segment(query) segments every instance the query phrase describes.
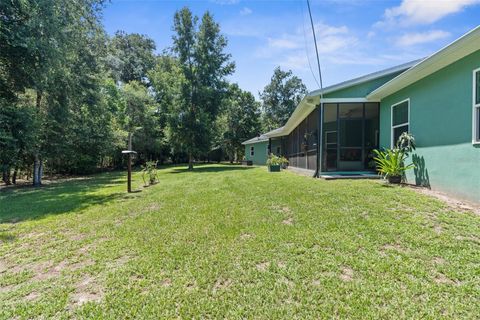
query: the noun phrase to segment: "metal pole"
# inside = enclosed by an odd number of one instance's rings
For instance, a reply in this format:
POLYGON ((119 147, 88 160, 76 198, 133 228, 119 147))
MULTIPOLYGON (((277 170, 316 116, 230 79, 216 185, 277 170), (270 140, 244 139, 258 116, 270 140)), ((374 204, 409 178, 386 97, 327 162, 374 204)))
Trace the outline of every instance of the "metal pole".
POLYGON ((310 4, 309 0, 307 0, 308 9, 311 25, 313 35, 316 54, 317 63, 319 75, 320 89, 320 98, 319 119, 317 139, 317 167, 315 172, 314 177, 318 177, 320 176, 323 154, 323 108, 323 82, 322 78, 321 67, 319 59, 318 48, 314 26, 311 10, 310 4))

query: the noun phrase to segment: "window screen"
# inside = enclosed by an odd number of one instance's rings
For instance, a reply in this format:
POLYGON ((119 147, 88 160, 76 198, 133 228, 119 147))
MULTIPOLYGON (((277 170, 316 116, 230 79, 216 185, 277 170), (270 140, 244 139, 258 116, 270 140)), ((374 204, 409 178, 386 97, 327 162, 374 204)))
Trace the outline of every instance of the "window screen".
POLYGON ((391 134, 392 138, 391 144, 393 148, 397 144, 398 139, 403 132, 409 132, 409 101, 407 100, 396 105, 392 106, 392 130, 391 134))
POLYGON ((394 126, 406 123, 408 123, 408 101, 406 101, 394 106, 392 109, 392 125, 394 126))
POLYGON ((475 72, 475 103, 478 105, 480 105, 480 70, 479 70, 475 72))

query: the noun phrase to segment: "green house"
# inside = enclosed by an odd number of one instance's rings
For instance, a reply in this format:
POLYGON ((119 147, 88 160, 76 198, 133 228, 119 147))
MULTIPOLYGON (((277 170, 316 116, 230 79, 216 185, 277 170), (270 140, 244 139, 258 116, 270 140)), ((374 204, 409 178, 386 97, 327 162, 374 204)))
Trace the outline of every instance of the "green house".
POLYGON ((279 153, 289 158, 289 167, 309 173, 316 177, 333 173, 359 173, 373 171, 372 149, 390 148, 402 132, 410 132, 416 137, 417 149, 409 160, 417 166, 407 174, 407 183, 425 186, 463 198, 480 202, 480 27, 477 27, 441 50, 424 59, 397 66, 309 93, 301 102, 283 127, 262 135, 260 141, 250 140, 245 142, 247 159, 250 150, 256 150, 257 145, 265 151, 254 162, 263 165, 269 152, 279 153))

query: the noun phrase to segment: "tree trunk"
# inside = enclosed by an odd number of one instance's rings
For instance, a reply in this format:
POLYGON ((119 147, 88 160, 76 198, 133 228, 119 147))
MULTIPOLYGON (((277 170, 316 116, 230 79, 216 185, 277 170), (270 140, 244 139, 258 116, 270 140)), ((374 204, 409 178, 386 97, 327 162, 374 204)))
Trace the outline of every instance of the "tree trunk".
POLYGON ((18 172, 18 168, 19 167, 15 166, 12 178, 12 183, 15 184, 16 184, 16 181, 18 172))
POLYGON ((189 154, 189 159, 188 170, 193 170, 193 157, 191 151, 189 154))
POLYGON ((9 166, 5 165, 3 167, 2 178, 3 182, 7 185, 9 185, 11 184, 10 177, 10 170, 9 166))
MULTIPOLYGON (((33 185, 36 187, 41 185, 42 183, 43 166, 39 155, 40 151, 38 149, 35 153, 34 158, 33 179, 33 185)), ((36 105, 37 111, 40 115, 41 104, 42 98, 42 92, 41 90, 37 90, 36 95, 36 105)))
POLYGON ((42 162, 37 153, 35 156, 34 162, 33 175, 33 185, 37 187, 40 186, 41 186, 42 182, 43 166, 42 162))

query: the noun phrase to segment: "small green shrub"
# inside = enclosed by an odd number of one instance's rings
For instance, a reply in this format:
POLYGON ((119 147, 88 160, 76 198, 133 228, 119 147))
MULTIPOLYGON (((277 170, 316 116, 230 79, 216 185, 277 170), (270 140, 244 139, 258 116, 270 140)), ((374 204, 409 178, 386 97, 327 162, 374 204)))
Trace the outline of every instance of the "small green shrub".
POLYGON ((156 183, 158 178, 157 173, 157 161, 147 161, 143 167, 142 165, 142 178, 144 182, 145 186, 151 185, 156 183), (148 178, 148 185, 147 183, 147 179, 145 178, 148 178))

